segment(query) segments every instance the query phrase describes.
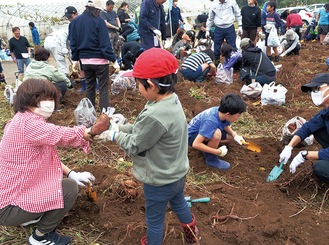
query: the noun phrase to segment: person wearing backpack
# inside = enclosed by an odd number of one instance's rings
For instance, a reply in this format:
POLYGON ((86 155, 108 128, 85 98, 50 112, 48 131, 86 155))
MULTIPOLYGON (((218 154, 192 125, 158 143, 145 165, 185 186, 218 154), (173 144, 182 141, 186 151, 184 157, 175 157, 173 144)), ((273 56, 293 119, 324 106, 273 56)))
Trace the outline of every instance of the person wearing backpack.
POLYGON ((242 68, 240 72, 240 78, 243 82, 244 79, 248 83, 254 82, 258 82, 262 85, 270 83, 276 79, 276 70, 273 64, 270 60, 262 50, 256 46, 256 48, 254 44, 249 38, 243 38, 241 41, 240 46, 242 50, 242 68))

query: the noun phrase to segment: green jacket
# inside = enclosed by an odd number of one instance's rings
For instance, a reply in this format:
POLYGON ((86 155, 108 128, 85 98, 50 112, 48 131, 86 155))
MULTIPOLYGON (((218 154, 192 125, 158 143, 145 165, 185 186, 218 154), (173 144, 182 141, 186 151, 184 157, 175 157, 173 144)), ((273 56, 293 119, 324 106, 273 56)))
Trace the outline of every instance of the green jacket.
POLYGON ((71 83, 69 78, 62 72, 58 70, 58 69, 51 65, 46 61, 40 61, 32 60, 32 62, 27 67, 25 72, 24 73, 24 77, 23 81, 29 78, 33 78, 46 79, 52 82, 52 83, 61 82, 66 82, 67 86, 71 86, 71 83))
POLYGON ((122 125, 119 132, 116 137, 116 142, 126 153, 132 157, 133 163, 133 174, 135 178, 144 183, 155 186, 160 186, 172 183, 180 179, 185 176, 189 168, 188 151, 188 144, 187 121, 182 107, 177 95, 174 93, 168 97, 157 102, 148 102, 138 116, 134 124, 122 125))

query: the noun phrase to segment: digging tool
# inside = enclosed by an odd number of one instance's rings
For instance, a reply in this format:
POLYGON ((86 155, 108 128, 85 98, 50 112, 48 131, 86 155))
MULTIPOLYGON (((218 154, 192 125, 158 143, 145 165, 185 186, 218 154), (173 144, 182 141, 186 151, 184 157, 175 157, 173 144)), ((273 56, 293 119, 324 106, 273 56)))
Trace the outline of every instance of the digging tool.
POLYGON ((190 196, 187 197, 185 197, 185 199, 187 202, 189 207, 192 207, 192 203, 208 203, 210 200, 210 198, 208 197, 193 199, 192 200, 190 196))
POLYGON ((256 144, 251 142, 244 142, 241 144, 246 145, 246 148, 251 151, 255 152, 259 152, 257 153, 261 152, 261 148, 256 144))
POLYGON ((269 182, 275 181, 281 174, 283 171, 283 169, 284 161, 282 161, 279 166, 275 166, 271 171, 268 176, 266 181, 269 182))
POLYGON ((162 37, 160 35, 156 35, 156 37, 158 40, 159 44, 161 48, 161 49, 165 49, 164 48, 162 40, 162 37))

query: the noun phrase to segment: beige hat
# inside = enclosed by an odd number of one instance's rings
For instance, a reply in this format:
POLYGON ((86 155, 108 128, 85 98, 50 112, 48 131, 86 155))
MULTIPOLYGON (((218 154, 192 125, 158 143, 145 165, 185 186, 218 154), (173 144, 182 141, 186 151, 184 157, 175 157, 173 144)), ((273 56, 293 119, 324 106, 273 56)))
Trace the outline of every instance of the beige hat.
POLYGON ((286 39, 291 41, 295 39, 294 31, 290 29, 286 31, 286 39))
POLYGON ((100 10, 103 10, 102 5, 102 4, 101 0, 89 0, 86 6, 84 7, 93 7, 100 10))
POLYGON ((240 43, 240 48, 243 49, 245 48, 243 47, 247 47, 245 46, 249 45, 250 41, 250 38, 243 38, 240 43))

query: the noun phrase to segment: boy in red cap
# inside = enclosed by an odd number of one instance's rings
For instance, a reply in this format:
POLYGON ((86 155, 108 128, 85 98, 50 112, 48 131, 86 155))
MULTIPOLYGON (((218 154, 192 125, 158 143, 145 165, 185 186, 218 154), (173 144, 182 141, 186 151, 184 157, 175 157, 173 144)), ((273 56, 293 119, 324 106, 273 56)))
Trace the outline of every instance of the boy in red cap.
POLYGON ((144 193, 146 204, 147 237, 141 238, 141 244, 158 245, 162 244, 165 215, 168 202, 182 224, 187 243, 193 243, 197 242, 198 233, 195 218, 191 213, 184 196, 185 179, 189 168, 188 151, 188 135, 186 118, 181 104, 178 97, 174 91, 174 87, 177 82, 178 63, 175 57, 164 49, 152 48, 143 52, 137 59, 132 72, 125 73, 125 76, 131 76, 135 77, 140 92, 148 101, 136 119, 135 123, 120 126, 119 130, 112 124, 111 129, 103 133, 100 138, 114 141, 128 154, 133 158, 133 175, 140 181, 144 183, 144 193))

